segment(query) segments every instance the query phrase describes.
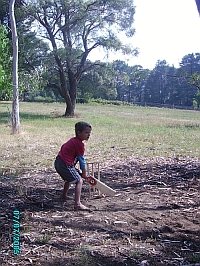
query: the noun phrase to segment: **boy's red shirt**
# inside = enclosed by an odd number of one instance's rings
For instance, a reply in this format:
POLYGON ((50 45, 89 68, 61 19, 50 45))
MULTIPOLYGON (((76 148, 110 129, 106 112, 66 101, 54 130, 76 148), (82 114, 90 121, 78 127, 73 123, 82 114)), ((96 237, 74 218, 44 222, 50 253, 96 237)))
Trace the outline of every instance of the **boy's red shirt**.
POLYGON ((84 144, 78 137, 74 137, 72 138, 62 145, 60 150, 58 154, 58 156, 68 165, 73 167, 76 162, 77 155, 78 156, 83 156, 84 154, 84 144))

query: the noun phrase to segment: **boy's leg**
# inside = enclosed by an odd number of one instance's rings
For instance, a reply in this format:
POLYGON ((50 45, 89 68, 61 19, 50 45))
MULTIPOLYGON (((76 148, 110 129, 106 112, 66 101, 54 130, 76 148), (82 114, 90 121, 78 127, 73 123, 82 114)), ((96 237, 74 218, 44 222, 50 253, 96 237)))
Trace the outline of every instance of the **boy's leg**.
POLYGON ((80 202, 81 193, 83 181, 81 177, 78 173, 76 169, 73 167, 67 167, 65 163, 63 163, 61 159, 57 158, 56 157, 55 164, 55 168, 56 170, 59 174, 65 181, 63 192, 63 193, 64 198, 66 198, 66 194, 69 188, 70 184, 71 183, 75 183, 75 201, 74 208, 77 210, 90 210, 80 202))
POLYGON ((69 189, 70 185, 70 183, 66 182, 64 184, 63 194, 62 192, 61 198, 64 200, 68 199, 67 198, 67 193, 69 189))
POLYGON ((67 193, 69 189, 70 186, 70 182, 74 179, 68 179, 71 178, 71 175, 69 171, 67 166, 66 165, 61 159, 57 157, 54 163, 55 167, 55 168, 57 172, 62 178, 65 181, 63 191, 61 195, 61 199, 66 200, 67 198, 67 193))
POLYGON ((89 210, 85 205, 81 204, 80 200, 82 187, 83 181, 81 178, 76 184, 75 189, 75 201, 74 208, 77 210, 89 210))

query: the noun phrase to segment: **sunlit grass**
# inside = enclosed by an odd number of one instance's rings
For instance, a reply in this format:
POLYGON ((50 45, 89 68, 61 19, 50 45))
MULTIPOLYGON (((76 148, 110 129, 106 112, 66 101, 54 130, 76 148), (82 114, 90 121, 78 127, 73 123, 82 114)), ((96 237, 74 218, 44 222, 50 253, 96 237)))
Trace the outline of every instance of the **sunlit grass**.
POLYGON ((131 106, 114 106, 91 104, 84 105, 78 104, 76 107, 76 118, 62 118, 65 110, 65 104, 55 103, 48 104, 38 103, 20 103, 20 111, 21 133, 18 135, 11 135, 10 120, 8 109, 11 110, 11 103, 0 102, 0 137, 1 153, 0 168, 15 168, 26 167, 35 168, 52 167, 55 158, 62 144, 70 138, 74 136, 74 124, 80 120, 84 120, 90 122, 93 128, 90 140, 85 144, 86 148, 86 157, 88 160, 109 161, 113 161, 117 158, 125 158, 131 156, 156 158, 154 157, 187 156, 200 159, 200 112, 196 111, 150 108, 131 106))

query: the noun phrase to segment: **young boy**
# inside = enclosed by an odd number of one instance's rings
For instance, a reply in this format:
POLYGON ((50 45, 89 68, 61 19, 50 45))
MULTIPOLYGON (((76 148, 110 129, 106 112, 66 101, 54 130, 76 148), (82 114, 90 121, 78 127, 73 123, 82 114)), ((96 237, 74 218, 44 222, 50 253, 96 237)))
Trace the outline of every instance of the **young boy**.
POLYGON ((86 164, 84 156, 84 145, 83 141, 89 139, 91 132, 92 128, 90 124, 86 122, 79 122, 75 124, 75 131, 76 137, 72 138, 62 145, 62 146, 55 161, 55 168, 57 172, 62 178, 65 182, 62 197, 64 199, 66 199, 68 190, 71 184, 75 184, 75 199, 74 210, 89 210, 87 207, 80 203, 80 199, 83 181, 82 178, 86 178, 86 164), (80 168, 82 171, 82 175, 75 169, 75 165, 79 160, 80 168))

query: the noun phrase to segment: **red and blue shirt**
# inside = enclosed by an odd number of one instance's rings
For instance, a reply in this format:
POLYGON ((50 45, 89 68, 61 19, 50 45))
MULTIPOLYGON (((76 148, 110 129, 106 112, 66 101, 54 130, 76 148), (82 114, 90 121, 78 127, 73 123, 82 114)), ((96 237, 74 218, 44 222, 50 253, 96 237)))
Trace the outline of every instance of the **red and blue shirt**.
POLYGON ((63 162, 69 166, 73 166, 75 165, 77 161, 79 161, 81 170, 85 170, 86 169, 86 165, 84 157, 84 144, 78 137, 74 137, 70 139, 67 142, 62 145, 58 155, 62 160, 63 162))

